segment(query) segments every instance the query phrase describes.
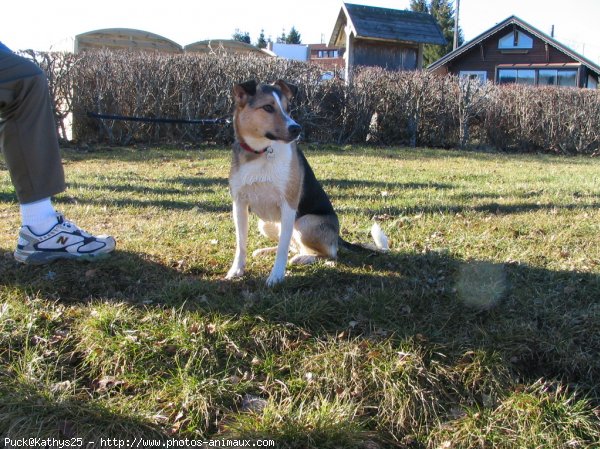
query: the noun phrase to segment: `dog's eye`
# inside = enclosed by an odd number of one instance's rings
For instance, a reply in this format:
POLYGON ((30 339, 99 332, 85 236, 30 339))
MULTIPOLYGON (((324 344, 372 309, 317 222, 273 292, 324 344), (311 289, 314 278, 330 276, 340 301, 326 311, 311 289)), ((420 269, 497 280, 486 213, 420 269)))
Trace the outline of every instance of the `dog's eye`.
POLYGON ((263 108, 266 112, 271 113, 275 112, 275 110, 273 106, 269 104, 265 105, 264 104, 263 108))

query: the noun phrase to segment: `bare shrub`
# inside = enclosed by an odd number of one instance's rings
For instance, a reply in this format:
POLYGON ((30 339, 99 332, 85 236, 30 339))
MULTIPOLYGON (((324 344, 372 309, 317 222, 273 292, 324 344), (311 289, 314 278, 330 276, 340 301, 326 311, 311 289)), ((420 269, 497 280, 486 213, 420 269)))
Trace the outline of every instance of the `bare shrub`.
POLYGON ((168 141, 200 141, 231 142, 232 126, 208 127, 188 124, 154 123, 88 118, 87 113, 156 118, 198 119, 231 117, 232 108, 231 88, 236 83, 250 79, 271 82, 281 78, 298 85, 299 93, 293 104, 293 115, 302 124, 305 140, 325 142, 363 142, 441 147, 465 147, 474 144, 506 150, 593 154, 600 152, 600 91, 594 90, 546 87, 481 85, 474 81, 460 81, 455 76, 439 77, 427 72, 402 72, 373 68, 356 68, 349 86, 339 79, 323 81, 319 66, 287 60, 235 55, 225 53, 204 55, 169 55, 150 53, 99 51, 75 55, 67 53, 31 53, 27 54, 47 72, 60 137, 66 138, 65 119, 71 111, 74 116, 74 136, 81 141, 104 141, 116 144, 168 141))
POLYGON ((492 85, 488 83, 482 83, 478 80, 464 77, 455 81, 458 85, 458 99, 459 137, 459 144, 460 148, 465 148, 469 142, 470 134, 470 127, 472 123, 486 107, 489 101, 488 97, 493 89, 492 85))
POLYGON ((487 110, 485 127, 489 143, 496 148, 523 151, 545 151, 570 154, 580 153, 585 154, 592 154, 600 150, 600 92, 596 90, 548 87, 540 88, 525 86, 513 85, 509 86, 493 86, 487 110))
POLYGON ((72 111, 73 95, 73 84, 75 75, 79 68, 78 66, 82 58, 72 53, 64 52, 35 52, 31 50, 21 53, 21 56, 28 58, 38 65, 45 72, 48 82, 49 92, 52 100, 54 117, 57 125, 57 130, 59 138, 63 140, 67 140, 67 125, 66 121, 72 111))

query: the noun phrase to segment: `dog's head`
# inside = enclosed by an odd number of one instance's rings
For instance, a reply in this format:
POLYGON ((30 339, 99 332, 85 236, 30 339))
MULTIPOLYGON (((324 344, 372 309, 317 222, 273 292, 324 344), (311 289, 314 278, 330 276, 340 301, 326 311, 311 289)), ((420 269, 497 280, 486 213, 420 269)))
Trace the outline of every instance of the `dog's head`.
POLYGON ((271 85, 259 84, 252 80, 234 86, 233 93, 235 102, 234 127, 238 140, 245 142, 251 146, 257 148, 269 146, 272 141, 280 141, 288 143, 298 138, 301 128, 289 115, 290 102, 297 90, 295 86, 280 79, 271 85))

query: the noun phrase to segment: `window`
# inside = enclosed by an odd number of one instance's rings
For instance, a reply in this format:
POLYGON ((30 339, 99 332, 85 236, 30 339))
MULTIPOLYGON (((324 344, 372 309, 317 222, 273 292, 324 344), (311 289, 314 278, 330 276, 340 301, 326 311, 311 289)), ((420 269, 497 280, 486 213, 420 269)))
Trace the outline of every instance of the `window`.
POLYGON ((577 87, 577 70, 545 69, 498 69, 498 84, 507 84, 512 83, 545 86, 553 86, 555 85, 569 87, 577 87))
POLYGON ((598 83, 594 77, 592 75, 588 75, 588 80, 587 87, 591 89, 597 89, 598 87, 598 83))
POLYGON ((538 77, 538 85, 542 86, 551 85, 557 85, 557 70, 547 69, 540 69, 538 77))
POLYGON ((517 70, 513 69, 500 69, 498 72, 498 82, 499 84, 503 84, 516 83, 517 79, 517 70))
POLYGON ((529 69, 501 69, 498 71, 499 79, 499 84, 507 84, 511 83, 524 84, 535 85, 535 70, 529 69))
POLYGON ((556 83, 560 86, 577 87, 577 71, 573 70, 562 70, 558 72, 558 78, 557 76, 558 83, 556 83))
POLYGON ((319 49, 317 58, 337 58, 338 56, 338 50, 320 50, 319 49))
POLYGON ((521 70, 517 70, 517 84, 522 84, 535 85, 535 72, 537 71, 528 69, 523 70, 519 69, 521 70))
POLYGON ((485 83, 486 80, 487 82, 487 71, 460 71, 460 75, 459 73, 460 78, 476 79, 480 81, 481 83, 485 83))
POLYGON ((498 48, 501 49, 529 49, 533 48, 533 39, 524 33, 517 30, 510 33, 499 39, 498 48))

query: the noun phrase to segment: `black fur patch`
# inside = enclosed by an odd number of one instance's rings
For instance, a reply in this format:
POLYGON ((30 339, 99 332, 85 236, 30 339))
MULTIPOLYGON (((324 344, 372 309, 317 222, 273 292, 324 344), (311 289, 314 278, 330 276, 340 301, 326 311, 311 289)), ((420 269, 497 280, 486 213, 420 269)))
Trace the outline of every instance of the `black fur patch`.
POLYGON ((254 80, 250 80, 239 84, 248 95, 253 96, 256 94, 257 82, 254 80))

